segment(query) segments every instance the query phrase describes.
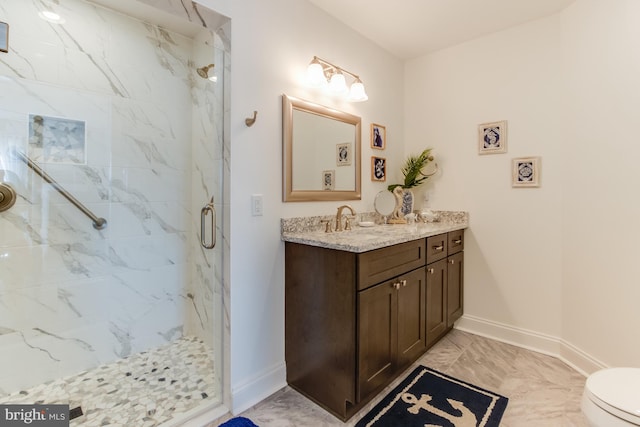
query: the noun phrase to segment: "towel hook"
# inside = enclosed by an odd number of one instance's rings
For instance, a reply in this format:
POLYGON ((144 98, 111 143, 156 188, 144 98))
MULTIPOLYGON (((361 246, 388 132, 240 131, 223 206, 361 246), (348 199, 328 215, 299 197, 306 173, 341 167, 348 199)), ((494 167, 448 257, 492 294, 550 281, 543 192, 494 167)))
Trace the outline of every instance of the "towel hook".
POLYGON ((245 119, 245 123, 247 127, 251 127, 255 122, 257 117, 257 111, 254 110, 252 118, 247 118, 245 119))

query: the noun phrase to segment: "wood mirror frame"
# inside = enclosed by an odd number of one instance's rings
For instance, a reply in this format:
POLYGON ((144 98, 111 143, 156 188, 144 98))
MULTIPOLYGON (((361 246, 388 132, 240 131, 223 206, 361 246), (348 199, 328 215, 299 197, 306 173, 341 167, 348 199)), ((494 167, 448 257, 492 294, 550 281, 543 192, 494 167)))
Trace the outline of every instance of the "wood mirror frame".
MULTIPOLYGON (((328 201, 361 200, 361 118, 357 116, 296 98, 284 95, 283 97, 283 202, 310 201, 328 201), (320 190, 312 189, 294 189, 294 163, 293 158, 294 146, 298 148, 303 147, 304 141, 294 141, 294 114, 296 110, 312 114, 328 120, 333 120, 345 123, 353 126, 353 146, 352 161, 354 177, 353 184, 353 189, 320 190)), ((327 147, 335 152, 335 141, 329 141, 327 147)), ((318 172, 319 181, 323 167, 318 171, 312 171, 311 173, 318 172)))

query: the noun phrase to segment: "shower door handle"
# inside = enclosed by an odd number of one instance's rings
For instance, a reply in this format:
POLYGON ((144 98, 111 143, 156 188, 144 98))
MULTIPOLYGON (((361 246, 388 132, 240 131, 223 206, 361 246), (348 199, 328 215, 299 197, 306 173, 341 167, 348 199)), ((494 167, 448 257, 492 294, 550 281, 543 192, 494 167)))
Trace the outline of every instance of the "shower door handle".
POLYGON ((201 209, 201 244, 204 248, 209 249, 213 249, 216 244, 216 213, 214 205, 214 199, 212 195, 211 201, 201 209), (206 225, 206 218, 210 212, 211 214, 211 243, 207 244, 205 235, 206 225))

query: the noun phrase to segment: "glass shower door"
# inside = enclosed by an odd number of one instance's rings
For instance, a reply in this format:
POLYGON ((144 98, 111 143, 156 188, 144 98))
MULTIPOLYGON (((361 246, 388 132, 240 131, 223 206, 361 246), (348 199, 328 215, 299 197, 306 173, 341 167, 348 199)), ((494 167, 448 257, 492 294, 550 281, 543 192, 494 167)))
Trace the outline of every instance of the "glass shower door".
POLYGON ((165 406, 129 404, 160 423, 223 400, 224 345, 228 332, 224 312, 224 264, 228 246, 223 231, 228 206, 224 202, 225 175, 224 169, 227 85, 225 76, 229 53, 223 18, 203 8, 191 14, 179 0, 162 1, 163 11, 150 6, 154 1, 141 0, 136 12, 108 10, 109 1, 60 0, 56 2, 25 2, 21 0, 2 0, 0 15, 10 24, 10 47, 0 62, 0 180, 9 183, 17 195, 15 204, 0 215, 0 402, 29 403, 40 401, 68 404, 85 412, 76 422, 101 419, 107 423, 114 415, 103 409, 151 397, 165 406), (215 232, 217 244, 209 249, 200 245, 211 246, 210 235, 202 236, 201 211, 213 199, 217 214, 214 224, 207 222, 205 233, 215 232), (73 204, 16 154, 23 153, 80 203, 73 204), (58 23, 42 20, 44 6, 53 6, 63 19, 58 23), (96 227, 78 205, 106 220, 106 227, 96 227), (211 64, 216 81, 201 77, 198 68, 211 64), (195 375, 189 369, 197 365, 205 369, 195 375), (186 16, 197 16, 198 23, 191 23, 186 16), (125 398, 116 394, 125 389, 125 398))

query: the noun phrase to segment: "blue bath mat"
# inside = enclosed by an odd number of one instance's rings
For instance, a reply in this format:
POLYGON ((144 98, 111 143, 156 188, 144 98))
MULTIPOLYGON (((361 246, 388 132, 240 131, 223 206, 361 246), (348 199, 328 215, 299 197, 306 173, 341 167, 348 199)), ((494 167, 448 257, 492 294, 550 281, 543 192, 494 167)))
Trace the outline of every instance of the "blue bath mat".
POLYGON ((220 425, 219 427, 259 427, 247 418, 241 417, 235 417, 220 425))
POLYGON ((451 377, 420 365, 399 385, 357 423, 355 427, 413 427, 436 426, 451 427, 460 426, 497 427, 507 406, 508 398, 451 377))

